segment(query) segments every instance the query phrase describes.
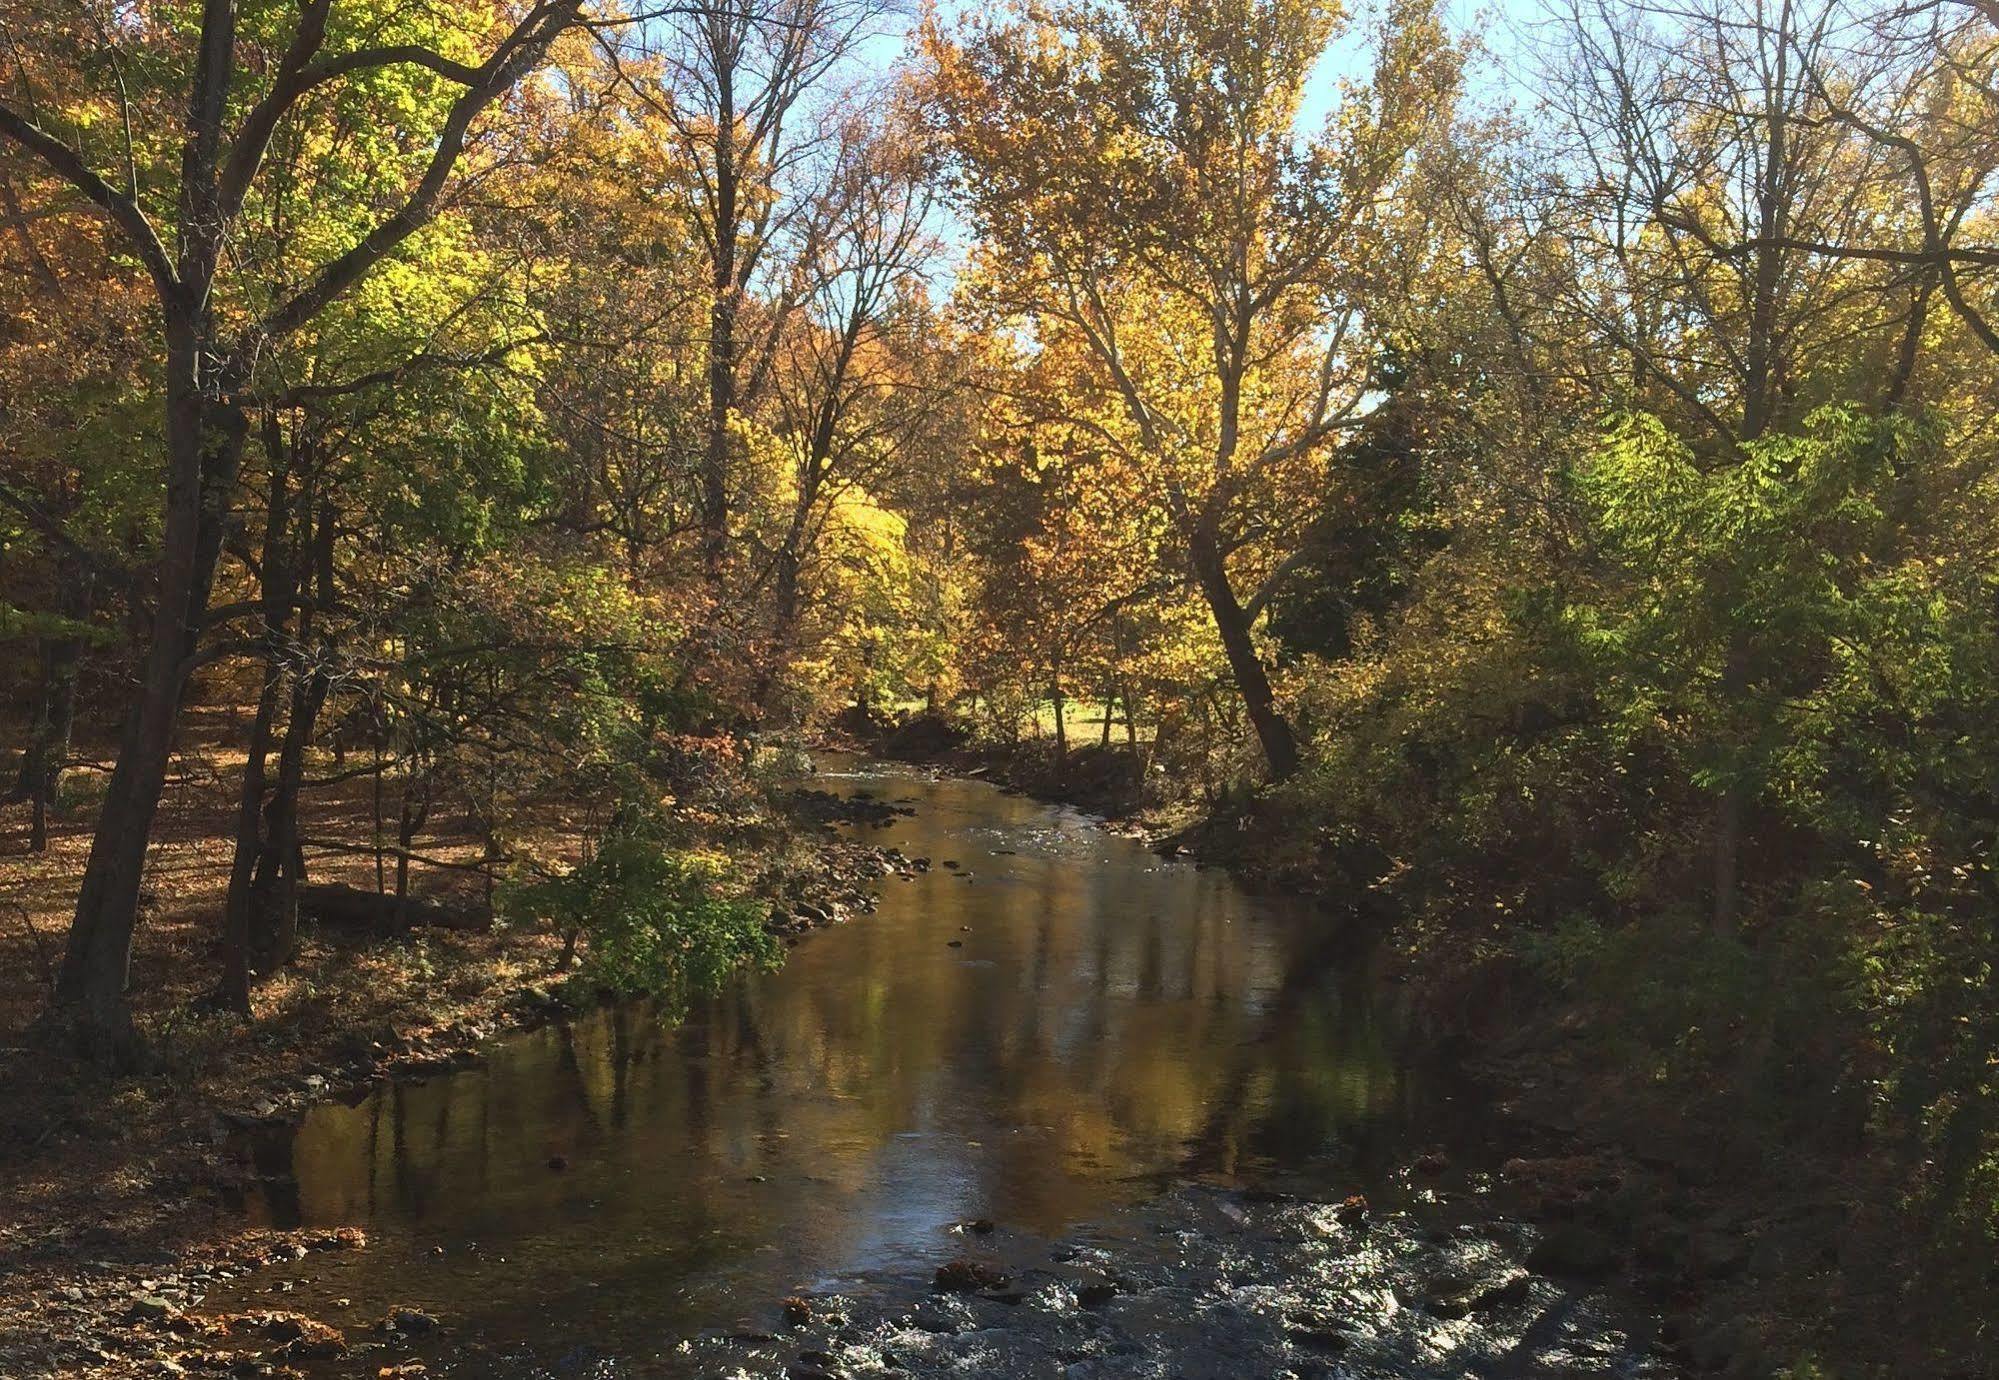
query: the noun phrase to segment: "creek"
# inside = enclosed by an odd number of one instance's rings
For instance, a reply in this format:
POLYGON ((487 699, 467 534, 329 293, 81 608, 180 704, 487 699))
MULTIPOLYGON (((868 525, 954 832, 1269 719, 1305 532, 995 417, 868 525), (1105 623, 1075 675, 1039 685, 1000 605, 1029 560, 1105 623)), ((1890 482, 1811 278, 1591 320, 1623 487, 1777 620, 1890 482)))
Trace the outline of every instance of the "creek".
POLYGON ((297 1308, 360 1337, 392 1308, 419 1308, 442 1322, 434 1335, 317 1364, 318 1374, 371 1376, 391 1361, 419 1360, 434 1375, 1542 1375, 1658 1373, 1598 1299, 1548 1281, 1517 1282, 1503 1301, 1477 1295, 1519 1279, 1525 1232, 1480 1199, 1478 1175, 1432 1182, 1407 1168, 1422 1153, 1456 1166, 1485 1156, 1485 1115, 1466 1081, 1409 1057, 1404 1023, 1347 926, 1321 906, 1250 895, 1223 873, 1160 857, 1080 813, 912 768, 840 763, 818 783, 914 808, 869 836, 930 867, 883 881, 877 912, 803 938, 780 971, 747 979, 670 1026, 642 1005, 613 1006, 497 1042, 470 1069, 378 1084, 357 1102, 319 1105, 267 1159, 252 1216, 272 1226, 363 1226, 366 1251, 315 1255, 235 1282, 209 1306, 297 1308), (983 1288, 934 1293, 938 1267, 970 1258, 992 1271, 983 1288), (1341 1227, 1334 1204, 1358 1191, 1375 1204, 1365 1239, 1341 1227))

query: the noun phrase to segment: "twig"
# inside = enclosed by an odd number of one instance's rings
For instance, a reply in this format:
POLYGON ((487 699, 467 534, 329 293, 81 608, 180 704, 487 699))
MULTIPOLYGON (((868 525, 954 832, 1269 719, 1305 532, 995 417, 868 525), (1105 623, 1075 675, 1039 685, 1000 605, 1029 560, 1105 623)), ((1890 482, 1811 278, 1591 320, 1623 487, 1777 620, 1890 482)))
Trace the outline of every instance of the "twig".
POLYGON ((55 966, 48 947, 35 925, 29 908, 24 902, 14 901, 14 905, 20 912, 23 923, 31 938, 42 969, 44 984, 52 994, 56 985, 55 966))
MULTIPOLYGON (((511 862, 512 858, 505 856, 469 863, 436 858, 391 845, 384 844, 379 851, 387 856, 441 868, 486 874, 492 865, 511 862)), ((356 845, 316 839, 301 839, 298 846, 339 853, 373 855, 377 850, 374 845, 356 845)))

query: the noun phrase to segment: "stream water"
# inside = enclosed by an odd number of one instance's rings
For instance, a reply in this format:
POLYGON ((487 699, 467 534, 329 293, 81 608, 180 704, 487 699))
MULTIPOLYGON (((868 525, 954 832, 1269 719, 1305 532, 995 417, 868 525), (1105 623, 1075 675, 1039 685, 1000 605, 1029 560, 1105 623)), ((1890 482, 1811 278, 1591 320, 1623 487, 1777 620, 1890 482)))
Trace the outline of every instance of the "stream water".
MULTIPOLYGON (((1117 1340, 1060 1338, 1030 1355, 936 1356, 938 1368, 965 1374, 1313 1374, 1310 1364, 1273 1369, 1173 1302, 1182 1265, 1254 1288, 1255 1249, 1201 1263, 1199 1242, 1247 1229, 1273 1257, 1319 1230, 1302 1219, 1266 1220, 1273 1188, 1332 1203, 1352 1189, 1422 1199, 1398 1173, 1417 1149, 1477 1141, 1477 1107, 1447 1076, 1417 1073, 1399 1058, 1395 1026, 1336 920, 1310 907, 1247 895, 1222 874, 1159 858, 1080 814, 904 767, 830 772, 823 784, 915 807, 874 836, 934 865, 912 878, 884 878, 878 912, 805 938, 780 971, 748 981, 669 1028, 642 1007, 613 1008, 497 1043, 474 1068, 381 1084, 355 1105, 325 1104, 305 1117, 253 1210, 272 1225, 363 1225, 369 1249, 320 1255, 236 1283, 210 1306, 297 1308, 362 1334, 392 1307, 417 1307, 444 1320, 438 1337, 413 1346, 433 1375, 814 1375, 924 1368, 881 1340, 907 1331, 938 1266, 975 1250, 1023 1279, 1052 1258, 1095 1270, 1135 1298, 1149 1269, 1164 1317, 1128 1320, 1149 1336, 1178 1323, 1222 1358, 1146 1360, 1117 1340), (818 1350, 784 1331, 780 1301, 801 1294, 836 1300, 818 1350)), ((909 1334, 946 1339, 1078 1307, 1058 1269, 1042 1297, 952 1298, 962 1317, 909 1334)), ((1416 1229, 1375 1237, 1376 1272, 1425 1249, 1446 1235, 1416 1229)), ((1591 1324, 1602 1373, 1631 1371, 1619 1333, 1591 1324)), ((1297 1345, 1296 1298, 1273 1301, 1272 1347, 1297 1345)), ((391 1358, 375 1351, 324 1364, 324 1374, 372 1375, 391 1358)), ((1445 1353, 1421 1338, 1384 1373, 1410 1374, 1445 1353)))

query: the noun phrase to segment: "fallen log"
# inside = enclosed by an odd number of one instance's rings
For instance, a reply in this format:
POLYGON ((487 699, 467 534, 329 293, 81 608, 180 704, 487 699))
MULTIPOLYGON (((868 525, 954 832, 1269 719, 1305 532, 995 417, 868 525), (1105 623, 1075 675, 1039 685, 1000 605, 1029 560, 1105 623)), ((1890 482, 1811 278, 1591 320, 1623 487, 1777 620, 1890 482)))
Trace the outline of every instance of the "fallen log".
POLYGON ((473 931, 487 931, 494 921, 490 907, 480 903, 435 901, 406 896, 399 904, 395 896, 335 883, 301 885, 297 894, 300 912, 327 925, 388 933, 415 927, 473 931))

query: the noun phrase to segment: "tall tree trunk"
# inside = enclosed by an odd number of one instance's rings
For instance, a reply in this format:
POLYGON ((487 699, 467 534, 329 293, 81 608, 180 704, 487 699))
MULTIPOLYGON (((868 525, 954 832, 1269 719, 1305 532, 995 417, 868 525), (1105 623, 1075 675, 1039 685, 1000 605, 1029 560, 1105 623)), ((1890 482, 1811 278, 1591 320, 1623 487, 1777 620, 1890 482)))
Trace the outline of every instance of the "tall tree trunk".
POLYGON ((713 223, 712 298, 710 310, 708 429, 702 474, 703 565, 710 583, 719 582, 726 559, 729 534, 728 487, 730 413, 734 410, 737 365, 735 332, 739 301, 737 260, 741 189, 736 144, 734 70, 725 65, 717 72, 716 142, 713 223))
POLYGON ((192 320, 170 321, 166 422, 168 477, 156 606, 141 677, 122 729, 119 752, 101 807, 54 998, 53 1017, 72 1028, 87 1049, 114 1062, 127 1062, 138 1052, 125 991, 147 847, 165 778, 181 701, 206 612, 247 427, 241 409, 205 398, 204 360, 214 354, 192 320))
POLYGON ((225 911, 227 937, 222 997, 228 1008, 249 1015, 248 994, 253 978, 268 976, 289 961, 295 949, 299 890, 307 878, 298 825, 298 798, 303 779, 304 755, 331 684, 321 668, 291 678, 291 692, 275 777, 266 768, 280 676, 274 667, 259 708, 240 810, 238 844, 225 911))
POLYGON ((264 815, 264 845, 251 886, 256 903, 251 930, 251 955, 258 974, 270 974, 290 961, 296 948, 298 893, 306 878, 298 821, 298 800, 304 772, 304 755, 330 687, 324 671, 316 666, 310 673, 294 678, 284 738, 280 748, 279 768, 264 815))
POLYGON ((333 557, 336 511, 330 500, 316 500, 318 480, 317 456, 312 456, 304 471, 306 478, 299 504, 289 572, 281 586, 286 599, 294 600, 303 587, 314 596, 299 603, 295 642, 300 649, 311 649, 312 665, 293 669, 277 774, 263 816, 263 842, 252 882, 253 903, 250 944, 254 972, 267 975, 290 961, 295 949, 299 890, 305 881, 305 863, 299 839, 298 806, 306 751, 331 688, 327 665, 331 649, 327 638, 319 633, 320 617, 334 602, 333 557))
POLYGON ((203 4, 180 168, 178 292, 161 294, 165 351, 164 414, 166 493, 154 613, 148 649, 93 836, 50 1015, 97 1058, 128 1065, 141 1055, 125 994, 144 866, 184 692, 206 613, 247 428, 242 408, 221 401, 236 380, 222 376, 217 362, 228 357, 215 336, 210 299, 224 229, 217 175, 234 51, 236 14, 233 4, 203 4))
POLYGON ((766 662, 761 669, 756 690, 756 701, 760 708, 767 710, 789 660, 800 610, 800 566, 799 545, 803 526, 802 519, 793 522, 776 556, 772 603, 771 644, 766 662))
POLYGON ((1247 617, 1229 581, 1220 551, 1210 533, 1197 527, 1190 540, 1190 556, 1196 578, 1206 599, 1241 699, 1257 735, 1272 779, 1280 782, 1294 773, 1300 760, 1292 729, 1277 708, 1267 672, 1254 647, 1247 617))
POLYGON ((408 926, 409 872, 413 843, 432 810, 435 780, 427 760, 406 779, 400 800, 394 892, 394 925, 399 930, 408 926))
POLYGON ((773 600, 773 619, 774 639, 780 652, 788 649, 800 613, 800 558, 794 542, 788 539, 777 555, 773 600))
POLYGON ((71 636, 45 640, 42 647, 42 684, 35 727, 22 766, 22 779, 32 812, 30 850, 39 854, 47 848, 47 819, 58 800, 62 775, 67 765, 72 736, 81 645, 79 638, 71 636))
POLYGON ((381 706, 378 698, 371 706, 371 742, 373 757, 371 800, 373 856, 376 894, 381 896, 385 891, 384 830, 384 724, 381 718, 381 706))
POLYGON ((267 844, 264 829, 269 751, 284 676, 283 655, 297 581, 295 547, 292 534, 291 455, 279 417, 267 409, 262 418, 263 452, 268 473, 260 569, 262 682, 238 801, 237 834, 224 909, 224 940, 220 996, 223 1006, 247 1018, 251 1014, 250 983, 256 965, 253 953, 256 903, 254 881, 267 844))
POLYGON ((1060 662, 1053 669, 1051 676, 1051 695, 1054 712, 1057 760, 1066 759, 1067 751, 1066 716, 1066 706, 1062 688, 1060 662))
POLYGON ((729 418, 734 406, 734 333, 736 306, 732 288, 719 291, 711 312, 709 425, 702 474, 703 567, 710 581, 719 581, 726 559, 729 530, 728 500, 729 418))

